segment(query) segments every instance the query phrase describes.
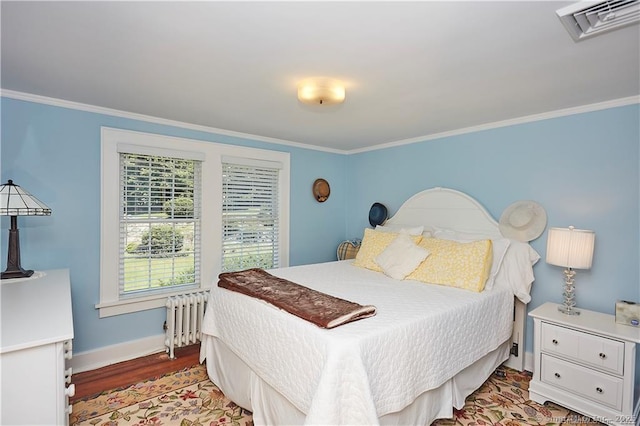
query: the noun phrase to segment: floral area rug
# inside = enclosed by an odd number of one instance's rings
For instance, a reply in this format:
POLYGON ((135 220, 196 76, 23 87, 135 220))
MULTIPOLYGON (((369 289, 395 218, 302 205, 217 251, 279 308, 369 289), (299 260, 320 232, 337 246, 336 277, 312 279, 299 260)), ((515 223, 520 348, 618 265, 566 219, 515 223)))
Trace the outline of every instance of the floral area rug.
POLYGON ((95 397, 75 402, 70 417, 70 425, 97 425, 101 426, 142 425, 213 426, 218 425, 253 426, 251 413, 244 410, 226 398, 220 390, 208 378, 205 365, 196 366, 124 388, 105 392, 95 397))
MULTIPOLYGON (((119 426, 125 425, 210 426, 230 425, 237 426, 253 426, 252 415, 226 398, 218 388, 208 379, 205 365, 199 365, 125 388, 105 392, 95 397, 74 403, 70 421, 70 425, 119 426)), ((489 425, 496 426, 541 425, 547 426, 560 425, 595 425, 600 424, 555 404, 540 405, 528 399, 528 387, 532 374, 505 368, 496 371, 484 385, 467 398, 465 406, 460 410, 454 410, 454 418, 437 420, 432 426, 464 426, 489 425)))
POLYGON ((438 426, 460 425, 465 426, 488 425, 512 426, 523 425, 551 426, 556 425, 570 426, 586 425, 593 426, 601 424, 584 416, 552 403, 539 404, 529 399, 528 387, 532 376, 529 372, 520 372, 507 368, 500 368, 477 390, 466 399, 464 407, 460 410, 454 410, 454 419, 443 419, 437 420, 431 425, 438 426))

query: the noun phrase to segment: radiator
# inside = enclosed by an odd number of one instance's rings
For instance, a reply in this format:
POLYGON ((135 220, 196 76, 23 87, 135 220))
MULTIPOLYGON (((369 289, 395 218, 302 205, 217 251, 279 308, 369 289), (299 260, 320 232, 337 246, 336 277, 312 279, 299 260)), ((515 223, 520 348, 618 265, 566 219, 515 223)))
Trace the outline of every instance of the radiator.
POLYGON ((201 338, 201 329, 205 310, 209 295, 209 291, 205 291, 181 295, 168 297, 166 304, 167 311, 166 324, 165 351, 169 353, 169 358, 175 359, 174 349, 180 347, 199 342, 201 338))

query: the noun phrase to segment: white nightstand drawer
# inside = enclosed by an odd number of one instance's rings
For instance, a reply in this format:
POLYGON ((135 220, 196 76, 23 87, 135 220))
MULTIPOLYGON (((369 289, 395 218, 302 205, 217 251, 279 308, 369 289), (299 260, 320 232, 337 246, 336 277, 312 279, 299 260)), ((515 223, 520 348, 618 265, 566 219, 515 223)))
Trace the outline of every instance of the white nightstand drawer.
POLYGON ((624 343, 620 341, 590 334, 543 322, 541 328, 541 336, 542 350, 546 352, 565 356, 599 368, 608 371, 621 375, 625 372, 623 371, 624 359, 624 343))
POLYGON ((541 381, 557 387, 565 389, 579 395, 615 409, 620 410, 622 406, 623 379, 595 371, 548 355, 542 354, 541 359, 541 381))

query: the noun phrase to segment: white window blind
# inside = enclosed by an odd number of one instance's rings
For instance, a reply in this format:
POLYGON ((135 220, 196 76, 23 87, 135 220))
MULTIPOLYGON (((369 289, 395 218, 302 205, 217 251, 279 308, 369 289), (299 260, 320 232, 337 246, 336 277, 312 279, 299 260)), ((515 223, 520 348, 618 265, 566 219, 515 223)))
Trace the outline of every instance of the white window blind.
POLYGON ((228 158, 224 158, 222 164, 222 224, 223 230, 222 253, 222 271, 235 271, 254 267, 267 269, 279 266, 279 234, 279 171, 280 167, 276 162, 271 166, 267 164, 240 162, 233 162, 228 158))
POLYGON ((200 272, 201 188, 201 162, 190 159, 120 152, 120 238, 119 295, 127 297, 199 286, 200 272))

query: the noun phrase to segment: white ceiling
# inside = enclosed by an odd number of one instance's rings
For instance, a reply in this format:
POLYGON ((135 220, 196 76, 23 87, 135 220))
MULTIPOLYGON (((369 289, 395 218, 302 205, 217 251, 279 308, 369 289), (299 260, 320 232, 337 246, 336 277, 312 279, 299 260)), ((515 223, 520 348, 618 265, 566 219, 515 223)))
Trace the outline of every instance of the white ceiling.
POLYGON ((563 109, 640 95, 640 25, 634 25, 575 43, 554 13, 571 2, 540 1, 460 2, 134 2, 1 2, 1 89, 55 98, 236 132, 338 150, 354 150, 563 109), (296 101, 296 82, 311 76, 326 76, 343 80, 348 90, 345 103, 338 106, 312 107, 296 101))

